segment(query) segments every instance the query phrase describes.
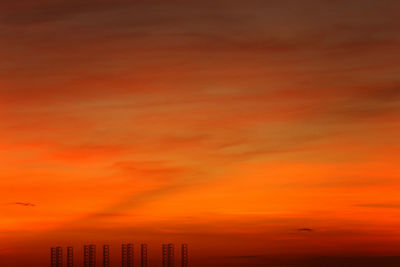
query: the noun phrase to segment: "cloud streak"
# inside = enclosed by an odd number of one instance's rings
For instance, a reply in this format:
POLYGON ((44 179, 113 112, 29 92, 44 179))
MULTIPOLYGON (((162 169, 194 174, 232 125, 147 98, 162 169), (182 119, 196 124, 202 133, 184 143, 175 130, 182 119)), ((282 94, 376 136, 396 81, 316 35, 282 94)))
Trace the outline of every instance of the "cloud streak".
POLYGON ((311 232, 315 230, 311 228, 310 228, 298 228, 297 231, 302 232, 311 232))
POLYGON ((29 202, 15 202, 13 203, 9 203, 12 205, 16 205, 26 207, 34 207, 37 205, 29 202))

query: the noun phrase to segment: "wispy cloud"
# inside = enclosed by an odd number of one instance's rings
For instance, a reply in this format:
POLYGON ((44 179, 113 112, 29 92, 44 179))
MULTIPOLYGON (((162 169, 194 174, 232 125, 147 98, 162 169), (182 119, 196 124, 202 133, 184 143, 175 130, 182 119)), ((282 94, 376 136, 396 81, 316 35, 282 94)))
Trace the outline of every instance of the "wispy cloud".
POLYGON ((27 207, 34 207, 37 205, 29 202, 14 202, 9 204, 16 205, 27 207))
POLYGON ((362 204, 358 204, 355 206, 368 208, 372 208, 393 209, 400 209, 400 203, 366 203, 362 204))
POLYGON ((311 228, 310 228, 298 228, 297 231, 304 232, 311 232, 315 230, 311 228))

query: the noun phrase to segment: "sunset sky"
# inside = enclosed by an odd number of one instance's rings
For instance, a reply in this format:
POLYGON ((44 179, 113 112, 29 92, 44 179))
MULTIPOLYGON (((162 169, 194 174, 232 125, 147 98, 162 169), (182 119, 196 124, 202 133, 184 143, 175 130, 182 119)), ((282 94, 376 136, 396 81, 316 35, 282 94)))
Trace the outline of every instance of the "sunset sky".
POLYGON ((162 242, 188 243, 192 266, 285 266, 281 259, 316 257, 365 257, 400 256, 400 1, 355 0, 321 1, 272 0, 226 1, 175 0, 153 1, 70 0, 66 1, 0 0, 0 267, 49 266, 49 246, 75 246, 77 262, 81 262, 81 245, 89 243, 110 244, 115 267, 119 264, 120 242, 148 243, 151 267, 158 267, 162 242))

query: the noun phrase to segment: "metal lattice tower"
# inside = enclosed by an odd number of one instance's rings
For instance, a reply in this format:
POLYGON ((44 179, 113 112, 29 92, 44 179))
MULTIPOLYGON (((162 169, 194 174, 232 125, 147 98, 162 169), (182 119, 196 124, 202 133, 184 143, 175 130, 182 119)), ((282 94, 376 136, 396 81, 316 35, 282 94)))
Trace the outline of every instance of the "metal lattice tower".
POLYGON ((126 244, 122 244, 121 251, 121 266, 123 267, 127 267, 127 246, 126 244))
POLYGON ((63 266, 63 262, 62 247, 56 247, 56 267, 61 267, 63 266))
POLYGON ((168 246, 167 244, 163 244, 162 247, 162 267, 168 267, 168 246))
POLYGON ((89 267, 89 247, 88 245, 84 245, 84 267, 89 267))
POLYGON ((133 267, 134 265, 134 245, 129 243, 128 245, 127 243, 127 267, 133 267))
POLYGON ((67 247, 67 267, 73 267, 73 247, 67 247))
POLYGON ((89 245, 89 267, 96 267, 96 245, 89 245))
POLYGON ((174 249, 174 245, 170 243, 169 245, 168 243, 168 267, 174 267, 175 265, 175 260, 174 249))
POLYGON ((51 247, 51 267, 56 267, 57 262, 56 259, 56 249, 55 247, 51 247))
POLYGON ((182 244, 181 247, 181 267, 188 267, 188 245, 186 244, 182 244))
POLYGON ((104 245, 103 248, 103 267, 110 267, 109 246, 110 245, 104 245))
POLYGON ((141 244, 141 267, 146 267, 148 266, 147 249, 147 244, 141 244))

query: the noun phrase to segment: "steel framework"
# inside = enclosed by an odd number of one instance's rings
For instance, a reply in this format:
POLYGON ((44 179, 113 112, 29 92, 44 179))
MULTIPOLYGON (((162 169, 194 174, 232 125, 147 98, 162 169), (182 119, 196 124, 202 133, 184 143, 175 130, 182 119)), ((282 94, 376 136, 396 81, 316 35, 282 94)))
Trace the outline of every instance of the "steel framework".
POLYGON ((133 267, 134 265, 134 245, 130 243, 128 244, 127 245, 127 267, 133 267))
POLYGON ((84 262, 84 267, 89 267, 89 247, 88 245, 84 245, 84 256, 83 254, 84 262))
POLYGON ((174 267, 175 265, 175 260, 174 249, 174 245, 170 243, 169 245, 168 243, 168 267, 174 267))
POLYGON ((67 267, 73 267, 73 247, 67 247, 67 267))
POLYGON ((162 247, 162 267, 168 267, 168 246, 167 244, 163 244, 162 247))
POLYGON ((62 247, 56 247, 56 267, 62 267, 63 263, 62 247))
POLYGON ((96 245, 89 245, 89 267, 96 267, 96 245))
POLYGON ((109 249, 109 245, 103 245, 103 267, 110 267, 110 258, 109 249))
POLYGON ((186 244, 182 244, 181 247, 181 267, 188 267, 188 245, 186 244))
POLYGON ((148 266, 147 249, 147 244, 141 244, 141 267, 146 267, 148 266))
POLYGON ((56 267, 57 262, 56 257, 56 249, 55 247, 51 247, 51 267, 56 267))
POLYGON ((123 267, 127 267, 127 246, 126 244, 122 244, 121 249, 121 266, 123 267))

